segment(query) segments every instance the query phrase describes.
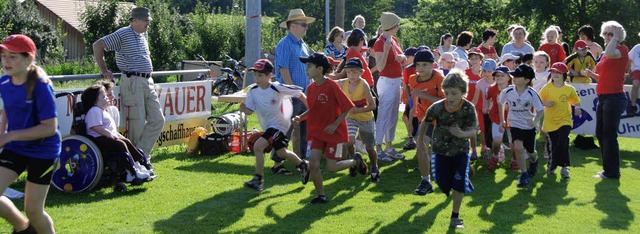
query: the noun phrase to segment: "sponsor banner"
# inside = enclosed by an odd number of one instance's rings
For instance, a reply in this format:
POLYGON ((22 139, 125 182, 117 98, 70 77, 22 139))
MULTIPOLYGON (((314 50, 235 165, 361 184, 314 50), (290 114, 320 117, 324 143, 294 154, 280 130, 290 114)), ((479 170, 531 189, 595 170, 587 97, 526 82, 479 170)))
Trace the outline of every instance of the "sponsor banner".
MULTIPOLYGON (((571 85, 574 86, 578 95, 581 99, 581 105, 582 115, 578 117, 573 116, 573 125, 572 133, 577 134, 595 135, 596 123, 596 109, 598 101, 598 98, 596 94, 596 84, 581 84, 575 83, 571 85)), ((632 117, 628 116, 626 111, 622 114, 619 127, 618 128, 618 133, 620 137, 635 138, 640 138, 640 116, 636 116, 632 117)), ((631 85, 625 85, 624 89, 628 104, 630 103, 629 98, 630 100, 631 85)), ((635 102, 640 104, 640 98, 635 102)))
MULTIPOLYGON (((195 81, 191 82, 165 83, 155 85, 159 100, 161 109, 165 117, 165 124, 160 137, 156 142, 156 146, 165 146, 184 143, 194 127, 200 126, 208 128, 207 118, 211 113, 211 81, 195 81)), ((74 100, 80 101, 80 95, 73 96, 69 95, 56 98, 55 102, 58 113, 58 120, 60 132, 63 137, 69 135, 73 119, 73 108, 74 100)), ((114 94, 116 97, 116 105, 121 112, 119 130, 122 133, 125 129, 126 119, 120 103, 120 98, 119 87, 115 87, 114 94)), ((81 91, 84 89, 73 89, 69 90, 57 90, 55 93, 81 91)))

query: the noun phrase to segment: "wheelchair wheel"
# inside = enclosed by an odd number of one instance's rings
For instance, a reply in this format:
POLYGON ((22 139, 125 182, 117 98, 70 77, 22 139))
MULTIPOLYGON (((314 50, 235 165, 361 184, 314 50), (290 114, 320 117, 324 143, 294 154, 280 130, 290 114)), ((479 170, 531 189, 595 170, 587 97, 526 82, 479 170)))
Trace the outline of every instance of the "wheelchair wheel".
POLYGON ((59 190, 65 192, 76 193, 90 190, 94 188, 101 179, 104 167, 102 156, 99 149, 91 140, 86 137, 78 135, 70 135, 62 139, 62 150, 52 177, 52 185, 59 190))

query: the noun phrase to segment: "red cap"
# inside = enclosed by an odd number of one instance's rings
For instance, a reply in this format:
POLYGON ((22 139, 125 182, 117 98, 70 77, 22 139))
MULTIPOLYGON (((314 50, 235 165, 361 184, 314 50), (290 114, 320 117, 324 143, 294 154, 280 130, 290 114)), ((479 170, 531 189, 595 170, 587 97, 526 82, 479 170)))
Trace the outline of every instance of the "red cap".
POLYGON ((562 62, 557 62, 551 65, 550 71, 554 71, 565 74, 568 73, 568 67, 562 62))
POLYGON ((256 61, 253 66, 248 69, 249 71, 268 72, 266 73, 273 72, 274 68, 274 67, 270 61, 266 59, 260 59, 256 61))
POLYGON ((579 40, 574 43, 574 49, 579 50, 588 49, 588 47, 587 43, 583 40, 579 40))
POLYGON ((332 58, 327 56, 327 58, 329 61, 331 65, 336 65, 340 64, 341 60, 332 58))
POLYGON ((33 41, 28 36, 20 34, 15 34, 9 36, 5 38, 0 46, 0 53, 4 48, 12 52, 22 53, 25 52, 33 56, 35 56, 36 51, 36 47, 33 41))

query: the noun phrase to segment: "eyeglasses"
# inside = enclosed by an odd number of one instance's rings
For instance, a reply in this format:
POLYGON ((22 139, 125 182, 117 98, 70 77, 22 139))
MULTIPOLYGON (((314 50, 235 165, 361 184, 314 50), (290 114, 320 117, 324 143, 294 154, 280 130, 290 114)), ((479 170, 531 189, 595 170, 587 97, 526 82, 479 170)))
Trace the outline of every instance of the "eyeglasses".
POLYGON ((293 22, 291 23, 296 24, 302 27, 307 28, 308 26, 309 25, 305 22, 293 22))
POLYGON ((603 35, 606 36, 611 36, 612 38, 613 34, 612 32, 604 32, 603 35))

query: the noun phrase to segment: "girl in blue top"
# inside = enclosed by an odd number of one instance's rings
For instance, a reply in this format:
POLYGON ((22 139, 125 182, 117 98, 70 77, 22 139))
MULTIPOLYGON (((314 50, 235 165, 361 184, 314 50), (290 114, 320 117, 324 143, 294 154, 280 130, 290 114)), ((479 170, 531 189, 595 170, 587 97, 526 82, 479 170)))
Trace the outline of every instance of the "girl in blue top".
POLYGON ((0 94, 4 103, 5 110, 1 112, 2 118, 0 125, 0 146, 5 148, 0 154, 0 191, 4 191, 8 186, 16 180, 21 173, 27 170, 27 178, 24 201, 25 217, 6 196, 0 196, 0 216, 12 225, 16 233, 55 233, 52 219, 44 210, 45 203, 54 167, 54 162, 60 154, 61 143, 54 100, 53 87, 42 69, 35 65, 35 58, 36 48, 34 42, 28 37, 24 35, 12 35, 5 38, 0 47, 2 65, 6 73, 0 79, 0 94))

